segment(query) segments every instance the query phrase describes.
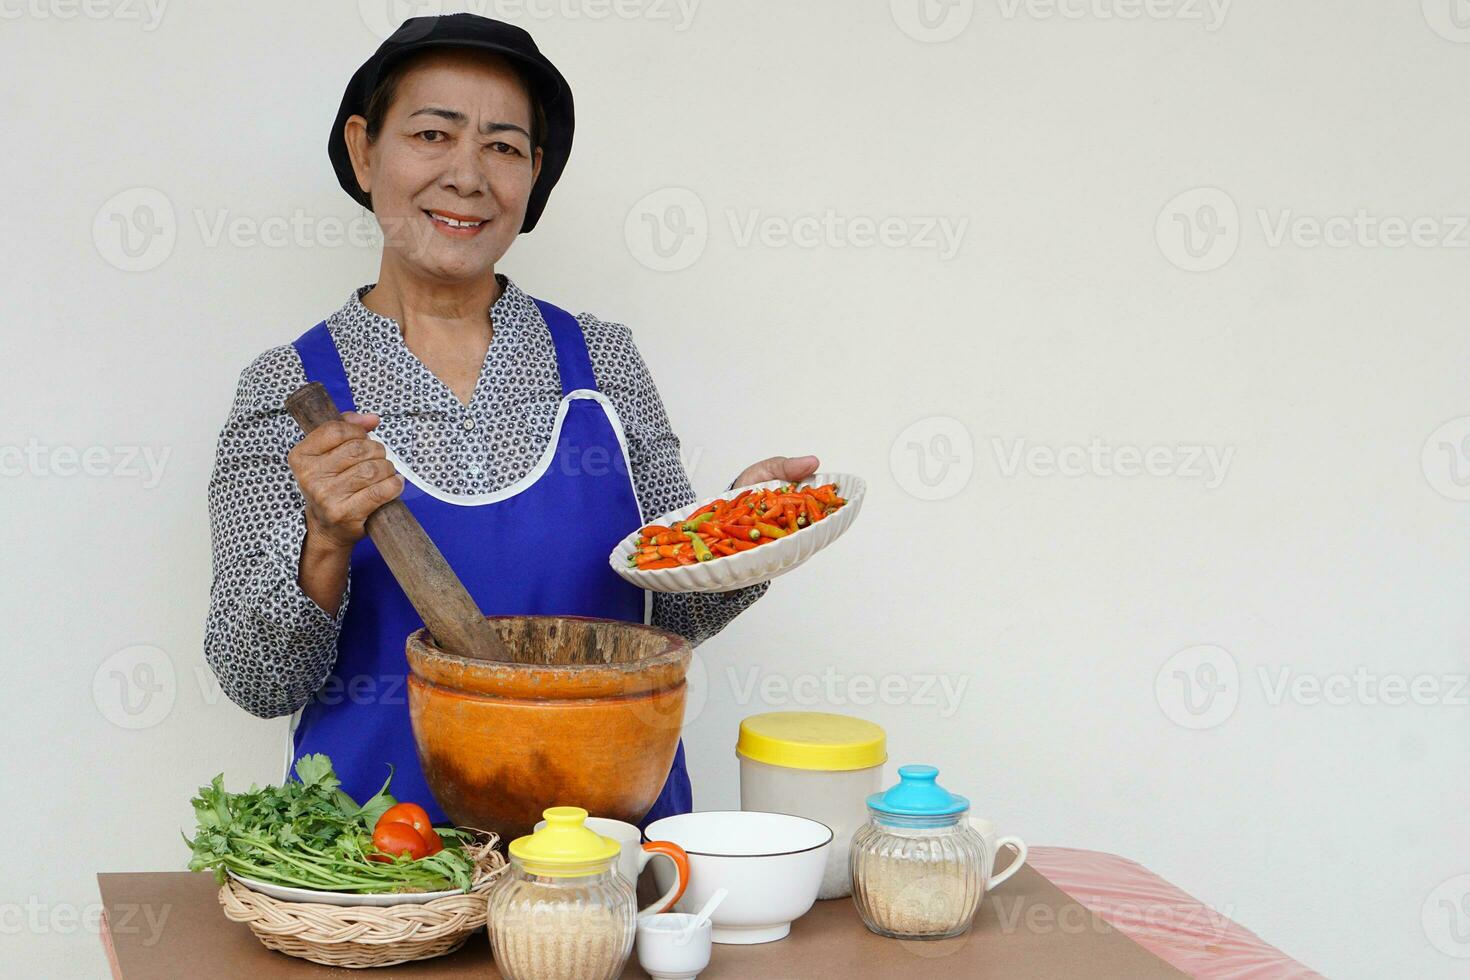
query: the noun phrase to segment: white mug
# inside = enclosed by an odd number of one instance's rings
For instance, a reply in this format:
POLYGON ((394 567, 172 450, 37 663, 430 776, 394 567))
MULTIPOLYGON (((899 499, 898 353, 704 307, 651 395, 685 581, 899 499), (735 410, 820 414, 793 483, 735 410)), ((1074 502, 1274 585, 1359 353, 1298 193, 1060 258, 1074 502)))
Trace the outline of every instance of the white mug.
MULTIPOLYGON (((636 890, 639 876, 650 860, 656 857, 665 857, 674 865, 675 873, 669 890, 659 899, 640 911, 640 915, 672 911, 675 903, 681 897, 689 882, 689 867, 688 858, 679 846, 667 841, 652 841, 643 844, 641 831, 635 826, 615 819, 589 816, 585 821, 585 826, 600 835, 616 840, 621 848, 616 867, 618 871, 636 890)), ((541 830, 547 823, 543 819, 535 825, 535 830, 541 830)))
POLYGON ((1020 838, 1013 836, 999 837, 994 823, 988 820, 972 817, 969 822, 974 830, 985 840, 989 861, 987 872, 987 889, 994 889, 1014 874, 1024 863, 1028 854, 1027 846, 1020 838), (1008 845, 1014 847, 1017 852, 1017 856, 999 877, 992 877, 999 849, 1008 845))

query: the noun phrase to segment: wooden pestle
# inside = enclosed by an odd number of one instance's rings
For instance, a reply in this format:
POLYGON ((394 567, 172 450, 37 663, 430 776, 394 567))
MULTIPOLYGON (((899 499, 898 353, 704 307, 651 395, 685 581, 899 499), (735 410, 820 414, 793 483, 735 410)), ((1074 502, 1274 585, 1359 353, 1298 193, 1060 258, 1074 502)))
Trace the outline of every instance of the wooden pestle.
MULTIPOLYGON (((485 619, 476 602, 401 498, 382 505, 365 522, 366 530, 394 576, 427 627, 436 644, 446 652, 475 659, 510 662, 514 660, 495 629, 485 619)), ((306 434, 326 423, 342 419, 328 392, 320 383, 312 382, 296 390, 286 399, 286 408, 306 434)))

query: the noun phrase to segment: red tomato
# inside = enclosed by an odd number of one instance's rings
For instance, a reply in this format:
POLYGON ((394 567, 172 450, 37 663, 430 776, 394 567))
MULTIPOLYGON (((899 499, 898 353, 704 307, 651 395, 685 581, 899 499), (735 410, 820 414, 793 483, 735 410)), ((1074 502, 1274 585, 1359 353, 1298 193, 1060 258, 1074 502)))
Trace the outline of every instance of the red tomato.
MULTIPOLYGON (((416 860, 429 854, 424 838, 409 824, 396 822, 385 822, 379 821, 373 833, 373 845, 384 855, 396 855, 407 853, 410 858, 416 860)), ((381 862, 388 859, 380 855, 372 858, 381 862)))
POLYGON ((376 824, 375 829, 386 823, 403 823, 411 825, 425 843, 428 855, 437 853, 443 849, 443 845, 426 812, 421 806, 413 803, 398 803, 385 811, 376 824))
POLYGON ((400 802, 389 808, 381 815, 377 823, 392 822, 408 823, 421 832, 425 828, 431 826, 431 822, 426 811, 418 804, 407 802, 400 802))

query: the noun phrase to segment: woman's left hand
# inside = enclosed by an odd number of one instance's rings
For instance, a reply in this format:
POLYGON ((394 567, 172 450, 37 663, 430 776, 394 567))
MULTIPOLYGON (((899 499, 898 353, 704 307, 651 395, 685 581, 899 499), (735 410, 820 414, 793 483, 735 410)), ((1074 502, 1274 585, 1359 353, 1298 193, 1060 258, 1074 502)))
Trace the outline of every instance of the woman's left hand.
POLYGON ((797 457, 774 456, 748 466, 735 481, 735 488, 772 480, 796 483, 806 479, 819 470, 819 459, 811 454, 797 457))

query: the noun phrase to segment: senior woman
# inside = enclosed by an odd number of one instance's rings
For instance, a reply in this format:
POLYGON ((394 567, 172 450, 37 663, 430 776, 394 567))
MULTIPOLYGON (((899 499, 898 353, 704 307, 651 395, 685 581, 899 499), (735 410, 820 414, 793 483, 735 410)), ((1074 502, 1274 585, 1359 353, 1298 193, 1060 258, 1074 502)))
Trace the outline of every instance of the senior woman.
MULTIPOLYGON (((403 496, 487 614, 564 614, 649 622, 701 643, 761 596, 769 582, 719 594, 659 594, 651 598, 613 573, 606 556, 629 530, 695 499, 657 390, 627 328, 532 298, 495 268, 518 235, 533 229, 567 160, 573 133, 573 100, 566 81, 523 30, 481 16, 457 14, 410 19, 352 76, 330 137, 329 154, 344 190, 376 214, 385 238, 377 282, 354 290, 341 308, 293 342, 264 352, 244 371, 219 443, 209 494, 215 569, 205 641, 206 657, 231 700, 261 718, 296 714, 287 759, 318 751, 331 755, 349 793, 362 800, 376 791, 391 763, 397 796, 422 802, 442 821, 417 762, 404 689, 404 638, 422 624, 366 537, 363 521, 385 502, 403 496), (286 396, 308 380, 322 382, 344 412, 343 420, 303 435, 283 407, 286 396), (559 531, 527 517, 550 512, 559 516, 559 531)), ((817 471, 817 458, 774 456, 749 466, 731 484, 804 479, 817 471)), ((692 808, 682 743, 660 796, 643 823, 692 808)))

